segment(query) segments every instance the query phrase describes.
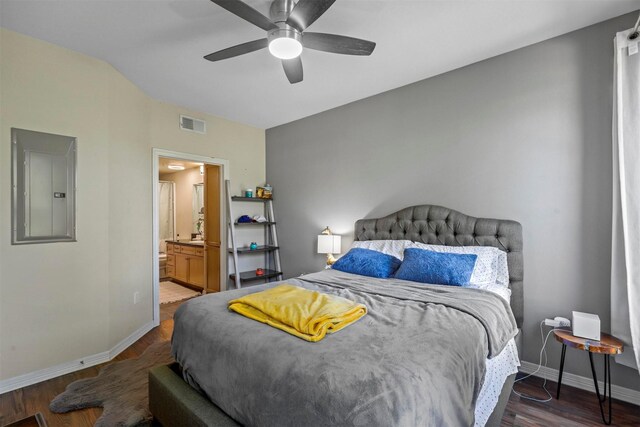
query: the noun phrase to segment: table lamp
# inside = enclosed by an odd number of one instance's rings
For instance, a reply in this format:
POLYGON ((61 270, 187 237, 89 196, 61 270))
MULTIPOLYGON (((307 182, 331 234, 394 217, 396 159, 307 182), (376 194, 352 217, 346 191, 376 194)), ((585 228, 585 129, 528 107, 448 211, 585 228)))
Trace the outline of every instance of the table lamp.
POLYGON ((334 253, 341 253, 341 236, 333 234, 328 226, 327 226, 318 237, 317 248, 317 252, 321 254, 326 254, 327 256, 326 264, 328 269, 336 260, 333 256, 334 253))

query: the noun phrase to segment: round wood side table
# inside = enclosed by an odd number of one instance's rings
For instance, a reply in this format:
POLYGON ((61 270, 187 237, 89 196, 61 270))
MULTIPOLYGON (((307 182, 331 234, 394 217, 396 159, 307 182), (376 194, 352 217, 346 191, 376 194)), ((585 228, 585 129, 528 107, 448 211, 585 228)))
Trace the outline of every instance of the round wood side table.
POLYGON ((606 425, 610 425, 612 417, 611 408, 611 385, 610 362, 610 356, 613 355, 621 354, 624 350, 622 341, 615 337, 605 333, 601 333, 600 341, 597 341, 574 336, 569 329, 557 329, 553 331, 556 340, 562 344, 562 349, 560 366, 557 389, 557 399, 559 399, 566 349, 567 346, 588 352, 596 393, 599 403, 602 419, 606 425), (604 358, 604 388, 602 396, 600 394, 593 358, 593 353, 603 354, 604 358), (605 417, 604 404, 608 396, 609 403, 608 419, 605 417))

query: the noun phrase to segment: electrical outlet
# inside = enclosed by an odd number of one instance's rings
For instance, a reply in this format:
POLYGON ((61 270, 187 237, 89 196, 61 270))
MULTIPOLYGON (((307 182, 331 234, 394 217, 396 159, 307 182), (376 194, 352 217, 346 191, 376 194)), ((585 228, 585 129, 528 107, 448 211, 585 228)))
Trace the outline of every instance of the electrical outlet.
POLYGON ((559 327, 560 326, 558 321, 553 320, 555 319, 550 319, 546 318, 544 322, 546 326, 557 327, 559 327))
POLYGON ((139 292, 135 291, 137 292, 134 292, 133 297, 133 301, 134 305, 138 303, 139 299, 139 292))
POLYGON ((572 324, 571 323, 568 319, 558 316, 553 319, 548 319, 548 318, 544 320, 545 325, 550 326, 555 328, 560 327, 568 327, 572 324))

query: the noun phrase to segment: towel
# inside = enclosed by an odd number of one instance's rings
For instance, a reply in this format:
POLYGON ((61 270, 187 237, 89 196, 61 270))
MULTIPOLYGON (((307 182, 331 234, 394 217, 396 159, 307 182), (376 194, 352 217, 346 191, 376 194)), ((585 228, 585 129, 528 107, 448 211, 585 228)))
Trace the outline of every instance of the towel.
POLYGON ((322 340, 327 333, 332 333, 342 329, 358 320, 367 313, 367 308, 363 305, 338 296, 330 295, 287 284, 283 284, 273 288, 229 301, 228 308, 244 316, 282 330, 307 341, 314 342, 322 340))

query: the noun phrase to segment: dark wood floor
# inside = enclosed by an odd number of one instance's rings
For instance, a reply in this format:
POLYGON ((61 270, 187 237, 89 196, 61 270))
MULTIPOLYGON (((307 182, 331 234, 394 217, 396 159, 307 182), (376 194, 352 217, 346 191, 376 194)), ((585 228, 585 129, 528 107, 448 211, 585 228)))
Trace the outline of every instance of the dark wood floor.
POLYGON ((177 309, 184 301, 179 301, 171 303, 165 304, 160 305, 160 321, 163 322, 163 321, 173 319, 174 314, 177 309))
MULTIPOLYGON (((53 414, 48 409, 48 404, 55 396, 63 391, 69 382, 97 375, 101 365, 62 376, 11 392, 0 395, 0 426, 28 416, 41 411, 50 427, 75 427, 92 426, 101 413, 101 409, 97 408, 74 411, 67 414, 53 414)), ((602 426, 595 394, 563 385, 561 400, 553 400, 547 403, 538 403, 523 399, 512 393, 501 426, 514 426, 522 427, 535 426, 553 427, 558 426, 602 426)), ((181 302, 161 306, 161 315, 164 319, 159 326, 155 328, 115 358, 115 361, 138 357, 151 344, 158 341, 170 339, 173 329, 173 314, 181 302)), ((613 406, 614 415, 612 425, 621 426, 640 426, 640 407, 615 400, 613 406)), ((516 385, 517 390, 526 394, 543 397, 540 379, 532 377, 521 382, 516 385)), ((549 382, 547 388, 553 393, 555 389, 555 383, 549 382)))
MULTIPOLYGON (((546 403, 540 403, 521 398, 512 393, 502 421, 501 427, 512 426, 524 427, 531 426, 554 426, 574 427, 583 426, 587 427, 596 426, 604 426, 601 417, 598 402, 595 393, 571 387, 563 384, 561 392, 560 400, 555 400, 556 382, 547 381, 547 388, 552 394, 554 398, 546 403)), ((620 426, 640 426, 640 407, 621 401, 613 400, 612 409, 613 417, 611 425, 620 426)), ((541 387, 544 380, 535 377, 531 377, 515 384, 515 388, 519 393, 542 399, 547 397, 541 387)))

